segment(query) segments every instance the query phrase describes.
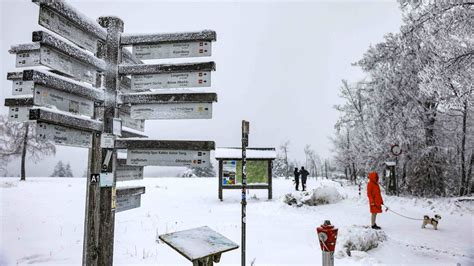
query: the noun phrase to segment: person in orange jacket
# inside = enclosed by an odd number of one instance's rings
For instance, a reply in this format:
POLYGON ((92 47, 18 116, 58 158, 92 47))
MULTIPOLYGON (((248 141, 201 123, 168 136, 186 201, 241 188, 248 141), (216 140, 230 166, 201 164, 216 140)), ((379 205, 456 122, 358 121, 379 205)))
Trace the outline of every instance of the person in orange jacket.
POLYGON ((371 227, 376 230, 381 229, 376 223, 376 219, 377 213, 381 213, 382 211, 382 205, 384 205, 383 200, 381 194, 380 187, 378 182, 379 178, 377 172, 370 172, 368 175, 369 181, 367 185, 367 194, 369 201, 370 205, 371 219, 371 227))

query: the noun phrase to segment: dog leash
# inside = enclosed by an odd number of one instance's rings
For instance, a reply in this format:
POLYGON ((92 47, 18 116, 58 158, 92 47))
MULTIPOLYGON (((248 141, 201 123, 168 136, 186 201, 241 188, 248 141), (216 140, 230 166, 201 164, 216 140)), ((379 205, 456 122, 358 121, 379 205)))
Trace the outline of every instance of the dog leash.
POLYGON ((392 212, 402 217, 413 220, 425 220, 423 219, 419 219, 406 216, 396 212, 387 207, 387 210, 392 212))

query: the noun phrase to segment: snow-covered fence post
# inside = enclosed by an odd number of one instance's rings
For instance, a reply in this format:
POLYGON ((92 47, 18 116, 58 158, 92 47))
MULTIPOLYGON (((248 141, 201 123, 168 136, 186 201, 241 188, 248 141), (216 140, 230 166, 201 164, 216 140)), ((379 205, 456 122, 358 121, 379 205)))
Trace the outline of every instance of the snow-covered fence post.
POLYGON ((247 178, 246 155, 246 149, 248 145, 249 125, 248 121, 243 120, 242 123, 242 203, 242 225, 241 246, 242 250, 241 251, 241 266, 245 266, 246 262, 245 260, 246 258, 246 207, 247 203, 246 198, 247 178))
POLYGON ((338 229, 333 226, 329 220, 325 220, 323 225, 317 228, 317 232, 320 245, 322 252, 322 266, 334 266, 334 255, 335 247, 337 239, 338 229))

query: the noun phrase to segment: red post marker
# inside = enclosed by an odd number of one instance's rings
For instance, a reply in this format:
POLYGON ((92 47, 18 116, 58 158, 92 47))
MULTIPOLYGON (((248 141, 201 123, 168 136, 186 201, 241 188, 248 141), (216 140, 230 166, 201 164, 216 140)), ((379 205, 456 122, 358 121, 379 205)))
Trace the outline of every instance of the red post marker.
POLYGON ((317 228, 317 232, 320 245, 322 252, 322 266, 334 266, 334 252, 336 244, 337 239, 338 229, 333 226, 329 220, 325 220, 324 224, 317 228))

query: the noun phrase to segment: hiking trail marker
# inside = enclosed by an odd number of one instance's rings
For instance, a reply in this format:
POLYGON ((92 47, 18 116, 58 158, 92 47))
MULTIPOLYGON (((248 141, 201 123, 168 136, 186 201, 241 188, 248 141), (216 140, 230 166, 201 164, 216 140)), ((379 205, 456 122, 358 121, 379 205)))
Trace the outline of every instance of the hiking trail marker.
POLYGON ((51 31, 35 31, 32 35, 32 43, 11 46, 10 53, 16 55, 16 67, 28 69, 7 73, 7 79, 12 81, 12 97, 5 99, 5 104, 9 109, 9 121, 35 123, 38 137, 53 144, 89 148, 89 160, 86 199, 86 206, 83 254, 83 265, 113 265, 113 252, 115 213, 140 207, 141 197, 145 192, 145 186, 116 187, 117 182, 143 179, 143 167, 149 165, 207 167, 210 163, 210 152, 215 146, 213 141, 172 141, 150 140, 143 134, 145 119, 212 119, 212 103, 217 102, 217 95, 213 93, 182 91, 183 87, 203 89, 211 86, 211 72, 215 70, 215 62, 168 64, 145 64, 140 60, 151 59, 198 57, 211 56, 212 42, 216 40, 216 32, 208 30, 197 32, 154 34, 123 34, 124 22, 116 17, 101 17, 93 21, 62 0, 31 0, 39 6, 38 24, 51 31), (128 159, 117 159, 117 150, 127 151, 128 159), (169 89, 176 89, 171 93, 165 92, 169 89), (132 53, 125 47, 132 46, 132 53))

